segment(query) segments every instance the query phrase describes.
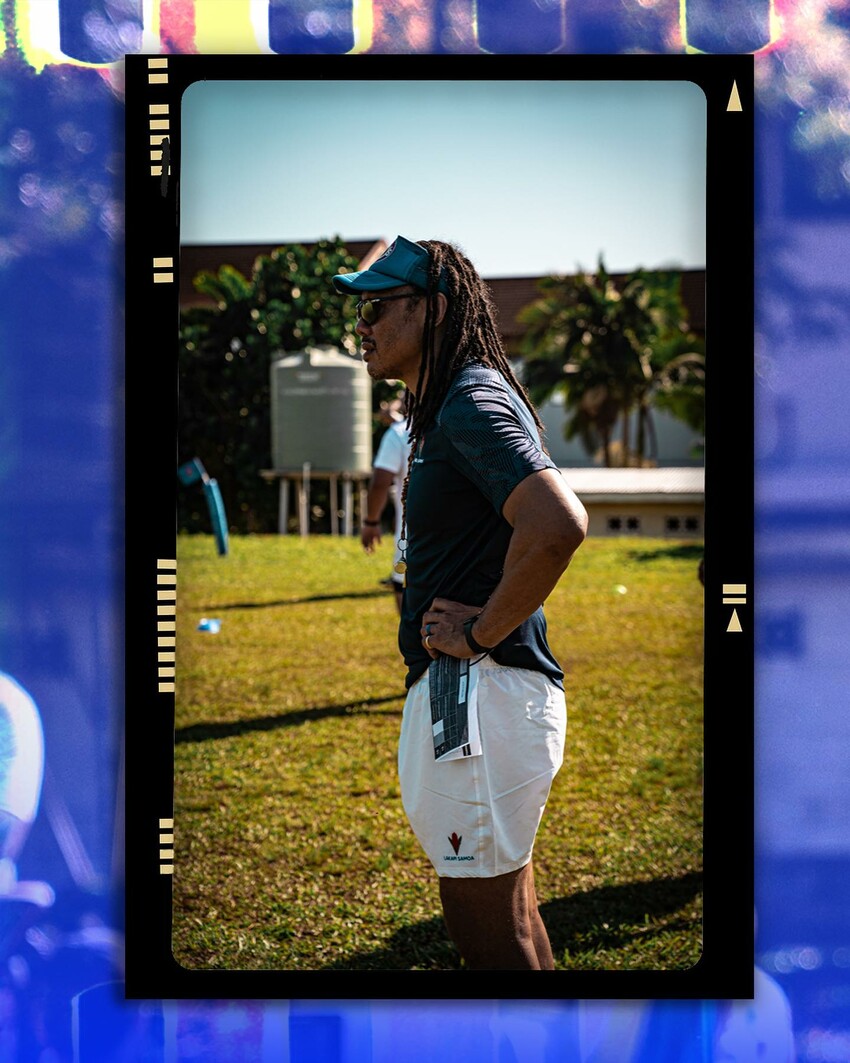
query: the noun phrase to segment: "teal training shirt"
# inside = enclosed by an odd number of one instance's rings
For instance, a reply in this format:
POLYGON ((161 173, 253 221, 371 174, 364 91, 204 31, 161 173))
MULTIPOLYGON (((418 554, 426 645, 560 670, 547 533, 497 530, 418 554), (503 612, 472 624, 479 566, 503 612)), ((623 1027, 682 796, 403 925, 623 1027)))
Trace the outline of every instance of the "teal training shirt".
MULTIPOLYGON (((543 451, 534 421, 524 403, 499 372, 476 362, 459 370, 435 421, 424 430, 413 459, 407 497, 407 569, 398 644, 408 669, 407 688, 425 672, 431 660, 421 641, 422 616, 436 597, 483 607, 501 578, 512 529, 501 513, 505 502, 517 485, 533 472, 558 468, 543 451)), ((491 651, 490 657, 499 664, 543 672, 561 688, 564 673, 548 646, 542 606, 491 651)))

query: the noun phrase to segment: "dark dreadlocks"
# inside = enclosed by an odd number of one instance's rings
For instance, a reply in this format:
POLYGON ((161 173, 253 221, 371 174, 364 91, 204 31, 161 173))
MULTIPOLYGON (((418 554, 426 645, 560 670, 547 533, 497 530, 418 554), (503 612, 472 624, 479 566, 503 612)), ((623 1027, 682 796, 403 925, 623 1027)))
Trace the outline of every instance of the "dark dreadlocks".
POLYGON ((496 323, 496 315, 489 289, 464 254, 454 245, 439 241, 416 241, 429 252, 428 300, 424 328, 418 392, 406 396, 411 439, 417 440, 439 410, 455 375, 466 364, 476 361, 492 367, 501 373, 527 406, 542 436, 542 424, 524 388, 516 377, 507 358, 496 323), (436 293, 441 274, 448 299, 447 322, 441 346, 436 350, 436 293))
POLYGON ((470 362, 480 362, 498 371, 527 406, 542 437, 543 426, 527 392, 510 367, 496 322, 496 315, 489 289, 469 260, 455 245, 440 241, 421 240, 416 242, 429 252, 427 303, 418 389, 415 394, 408 390, 405 395, 411 446, 407 475, 402 490, 402 506, 404 510, 413 455, 425 429, 437 414, 458 371, 470 362), (436 343, 436 294, 441 276, 448 300, 445 330, 438 350, 436 343))

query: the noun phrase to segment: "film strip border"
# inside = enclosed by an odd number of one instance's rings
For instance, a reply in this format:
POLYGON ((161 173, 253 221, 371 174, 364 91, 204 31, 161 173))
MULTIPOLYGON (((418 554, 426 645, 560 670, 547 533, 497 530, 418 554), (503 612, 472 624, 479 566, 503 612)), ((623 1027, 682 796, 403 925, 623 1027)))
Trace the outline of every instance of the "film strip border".
MULTIPOLYGON (((399 52, 470 51, 516 52, 543 53, 563 46, 576 53, 588 50, 588 35, 602 32, 588 5, 574 5, 565 0, 544 4, 529 0, 514 0, 509 4, 492 0, 456 5, 453 0, 434 0, 419 5, 415 29, 403 26, 393 14, 392 6, 371 0, 328 0, 307 6, 292 0, 122 0, 121 33, 116 33, 102 0, 3 0, 14 13, 14 34, 0 32, 0 53, 15 47, 37 71, 55 63, 112 69, 128 54, 157 54, 164 50, 176 54, 256 53, 299 54, 383 51, 399 52)), ((687 53, 757 53, 775 48, 792 33, 797 33, 790 0, 755 0, 720 5, 716 0, 679 0, 674 2, 655 14, 658 32, 671 47, 679 46, 687 53)), ((617 46, 648 47, 638 22, 633 22, 634 36, 623 42, 629 24, 618 27, 617 46)))
MULTIPOLYGON (((151 173, 152 177, 166 178, 172 174, 170 162, 172 141, 170 123, 170 105, 166 102, 149 103, 149 128, 151 173)), ((169 77, 168 68, 168 57, 150 57, 147 62, 148 72, 148 86, 168 86, 169 77)))
POLYGON ((174 871, 174 818, 159 818, 159 863, 161 875, 173 875, 174 871))
POLYGON ((786 32, 783 18, 778 9, 776 0, 753 0, 735 7, 718 3, 717 0, 679 0, 679 32, 684 50, 687 54, 736 53, 756 54, 774 49, 780 42, 786 32))
POLYGON ((175 693, 176 661, 176 560, 161 560, 157 560, 157 639, 158 689, 160 693, 175 693))
POLYGON ((173 257, 154 257, 152 261, 153 265, 153 283, 174 283, 174 275, 173 271, 174 265, 174 261, 173 257))
MULTIPOLYGON (((746 605, 748 601, 746 584, 738 584, 724 583, 722 586, 724 605, 746 605)), ((742 632, 743 629, 739 618, 737 608, 733 608, 726 631, 729 632, 742 632)))

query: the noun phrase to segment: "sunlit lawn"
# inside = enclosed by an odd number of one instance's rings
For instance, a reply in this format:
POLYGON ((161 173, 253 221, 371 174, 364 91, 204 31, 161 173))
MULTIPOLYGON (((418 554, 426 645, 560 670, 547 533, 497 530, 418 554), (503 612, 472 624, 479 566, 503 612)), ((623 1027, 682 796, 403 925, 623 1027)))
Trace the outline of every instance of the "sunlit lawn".
MULTIPOLYGON (((457 969, 460 963, 442 924, 435 875, 404 819, 396 776, 396 745, 404 694, 393 598, 378 582, 389 573, 391 543, 369 558, 355 538, 264 536, 231 538, 229 555, 221 559, 209 537, 187 536, 178 539, 178 626, 175 809, 174 954, 186 967, 238 969, 457 969), (221 619, 218 635, 196 629, 202 616, 221 619)), ((701 953, 702 763, 702 588, 696 573, 703 545, 641 538, 587 539, 547 604, 550 641, 565 670, 569 720, 565 763, 554 785, 534 854, 536 888, 560 969, 682 969, 695 964, 701 953)))

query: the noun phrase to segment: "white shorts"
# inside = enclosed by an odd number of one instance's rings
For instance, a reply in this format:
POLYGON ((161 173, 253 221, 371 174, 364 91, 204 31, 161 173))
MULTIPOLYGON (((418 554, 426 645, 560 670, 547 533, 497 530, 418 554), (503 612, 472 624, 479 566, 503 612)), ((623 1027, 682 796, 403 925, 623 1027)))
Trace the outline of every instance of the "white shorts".
POLYGON ((399 745, 399 773, 403 806, 417 838, 440 877, 496 877, 527 865, 553 780, 562 763, 566 729, 565 693, 540 672, 500 666, 487 657, 472 666, 479 670, 477 705, 482 754, 438 763, 434 758, 428 672, 415 682, 408 693, 403 712, 399 745))

